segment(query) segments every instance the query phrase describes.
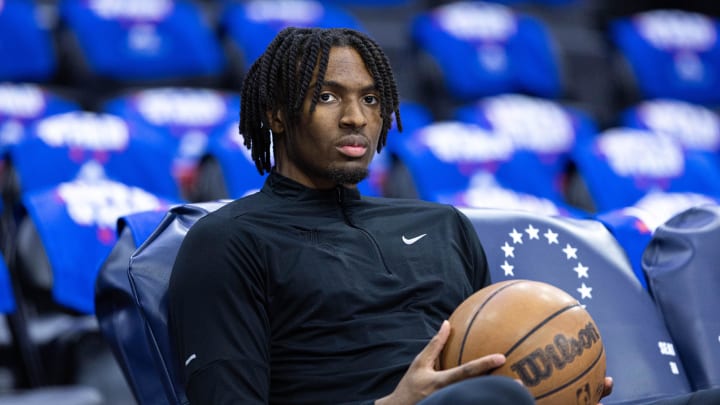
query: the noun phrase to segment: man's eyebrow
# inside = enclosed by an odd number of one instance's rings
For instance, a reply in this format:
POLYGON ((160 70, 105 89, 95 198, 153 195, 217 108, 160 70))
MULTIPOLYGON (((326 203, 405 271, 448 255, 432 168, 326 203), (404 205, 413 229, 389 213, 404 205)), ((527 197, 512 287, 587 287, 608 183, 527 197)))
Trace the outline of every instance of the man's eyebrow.
MULTIPOLYGON (((324 82, 322 86, 337 89, 343 89, 348 87, 339 82, 330 80, 324 82)), ((363 92, 370 92, 377 91, 377 88, 374 83, 361 88, 362 93, 363 92)), ((310 87, 315 86, 312 83, 310 87)))

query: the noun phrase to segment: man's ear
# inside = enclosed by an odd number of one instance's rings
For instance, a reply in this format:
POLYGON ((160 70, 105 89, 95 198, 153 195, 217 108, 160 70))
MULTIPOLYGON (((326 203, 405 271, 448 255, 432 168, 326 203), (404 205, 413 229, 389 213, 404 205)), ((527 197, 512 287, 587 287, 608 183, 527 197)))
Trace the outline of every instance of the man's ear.
POLYGON ((271 131, 276 134, 285 133, 285 120, 283 114, 280 110, 268 110, 267 113, 267 118, 270 125, 271 131))

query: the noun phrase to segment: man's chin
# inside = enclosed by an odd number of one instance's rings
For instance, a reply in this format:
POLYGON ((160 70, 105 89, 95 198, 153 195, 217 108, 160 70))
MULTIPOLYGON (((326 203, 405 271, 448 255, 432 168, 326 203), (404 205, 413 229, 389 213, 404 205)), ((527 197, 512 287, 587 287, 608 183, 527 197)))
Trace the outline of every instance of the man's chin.
POLYGON ((329 178, 333 180, 336 184, 349 185, 355 185, 366 178, 368 177, 369 171, 367 168, 351 168, 346 167, 342 168, 333 168, 329 169, 328 174, 329 178))

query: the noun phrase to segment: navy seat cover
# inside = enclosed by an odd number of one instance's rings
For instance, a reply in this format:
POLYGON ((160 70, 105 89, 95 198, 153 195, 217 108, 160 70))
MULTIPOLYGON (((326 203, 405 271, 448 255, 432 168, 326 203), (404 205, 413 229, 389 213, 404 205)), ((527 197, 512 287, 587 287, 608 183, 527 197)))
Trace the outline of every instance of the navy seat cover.
POLYGON ((673 341, 656 306, 647 292, 638 282, 621 248, 602 223, 591 219, 574 219, 548 216, 527 212, 484 209, 463 210, 469 216, 485 249, 493 282, 514 279, 530 279, 549 283, 562 289, 577 299, 589 312, 599 328, 606 350, 607 374, 614 377, 613 395, 603 399, 604 404, 627 403, 689 392, 690 386, 682 361, 673 350, 673 341))
POLYGON ((657 229, 642 259, 642 264, 647 276, 650 290, 663 313, 672 336, 694 389, 720 387, 720 348, 718 344, 720 333, 720 318, 717 313, 720 306, 720 273, 718 269, 720 238, 720 205, 711 204, 691 208, 674 216, 657 229))

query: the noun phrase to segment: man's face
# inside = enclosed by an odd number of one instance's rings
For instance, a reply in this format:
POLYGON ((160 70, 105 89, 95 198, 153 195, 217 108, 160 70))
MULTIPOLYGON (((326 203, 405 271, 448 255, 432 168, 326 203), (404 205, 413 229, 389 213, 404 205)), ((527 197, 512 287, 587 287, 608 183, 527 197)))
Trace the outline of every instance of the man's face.
POLYGON ((374 82, 358 52, 350 47, 333 47, 330 51, 327 69, 318 103, 312 116, 309 112, 315 80, 310 84, 311 91, 306 95, 303 105, 303 109, 298 127, 289 129, 281 127, 286 133, 282 141, 277 145, 276 168, 279 173, 311 188, 324 189, 331 188, 338 184, 355 184, 367 176, 367 168, 376 151, 382 124, 379 93, 375 87, 374 82))

